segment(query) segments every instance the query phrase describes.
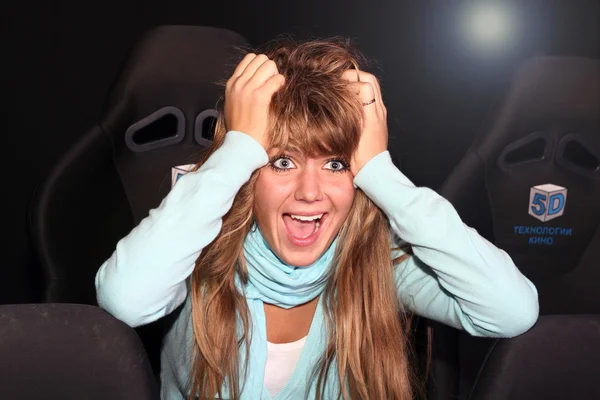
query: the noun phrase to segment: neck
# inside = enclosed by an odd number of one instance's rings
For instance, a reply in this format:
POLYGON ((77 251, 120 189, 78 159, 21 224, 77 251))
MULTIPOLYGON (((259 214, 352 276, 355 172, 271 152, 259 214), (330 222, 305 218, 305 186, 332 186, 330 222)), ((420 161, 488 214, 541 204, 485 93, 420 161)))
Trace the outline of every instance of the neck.
POLYGON ((266 321, 267 339, 269 342, 277 344, 294 342, 308 335, 310 328, 318 302, 319 297, 305 303, 288 309, 265 303, 264 308, 266 321))

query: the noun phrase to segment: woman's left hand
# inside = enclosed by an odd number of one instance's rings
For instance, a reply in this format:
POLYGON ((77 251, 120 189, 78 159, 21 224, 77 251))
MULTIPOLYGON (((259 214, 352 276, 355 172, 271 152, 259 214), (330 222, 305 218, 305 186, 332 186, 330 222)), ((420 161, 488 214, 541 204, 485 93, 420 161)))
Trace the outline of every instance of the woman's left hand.
POLYGON ((379 84, 375 76, 366 72, 352 69, 344 72, 343 78, 350 81, 349 87, 358 95, 363 106, 363 114, 361 135, 358 147, 351 161, 351 171, 354 177, 368 161, 375 156, 387 150, 388 140, 387 115, 387 111, 383 103, 379 84))

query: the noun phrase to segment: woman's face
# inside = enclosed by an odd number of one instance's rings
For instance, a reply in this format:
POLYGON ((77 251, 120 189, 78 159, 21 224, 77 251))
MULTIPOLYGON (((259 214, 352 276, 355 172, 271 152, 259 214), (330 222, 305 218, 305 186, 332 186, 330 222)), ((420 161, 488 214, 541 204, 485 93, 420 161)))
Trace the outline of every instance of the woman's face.
POLYGON ((280 151, 274 150, 269 153, 270 163, 261 169, 256 183, 254 208, 256 221, 266 241, 278 257, 288 264, 299 267, 311 265, 321 256, 334 239, 350 210, 355 194, 352 175, 345 161, 335 157, 308 158, 299 153, 287 152, 283 156, 280 151))

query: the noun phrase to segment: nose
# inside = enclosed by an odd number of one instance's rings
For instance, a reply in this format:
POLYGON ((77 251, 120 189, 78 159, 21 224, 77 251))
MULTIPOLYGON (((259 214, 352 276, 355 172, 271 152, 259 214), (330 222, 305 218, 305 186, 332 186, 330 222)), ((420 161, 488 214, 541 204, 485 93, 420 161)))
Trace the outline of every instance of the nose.
POLYGON ((301 170, 297 177, 297 184, 294 196, 295 200, 300 201, 312 202, 321 200, 323 198, 322 187, 322 183, 319 176, 318 169, 314 165, 301 170))

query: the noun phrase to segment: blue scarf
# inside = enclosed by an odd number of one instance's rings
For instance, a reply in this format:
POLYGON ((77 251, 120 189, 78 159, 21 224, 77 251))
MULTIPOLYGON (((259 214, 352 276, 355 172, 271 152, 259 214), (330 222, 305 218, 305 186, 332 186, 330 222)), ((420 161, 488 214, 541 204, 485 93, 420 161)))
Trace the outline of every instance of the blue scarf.
POLYGON ((334 256, 337 241, 337 237, 322 256, 309 266, 301 267, 295 267, 285 263, 273 252, 265 240, 256 224, 248 234, 244 243, 244 256, 246 260, 249 280, 245 290, 247 299, 257 299, 284 308, 290 308, 307 302, 318 296, 322 291, 326 282, 329 269, 334 256))
MULTIPOLYGON (((307 302, 319 296, 323 291, 334 256, 338 238, 336 238, 318 260, 306 267, 294 267, 283 262, 269 247, 256 224, 248 234, 245 240, 243 249, 248 273, 248 282, 244 289, 249 307, 252 324, 252 336, 247 374, 243 380, 242 399, 259 399, 270 398, 264 387, 264 371, 267 355, 266 324, 263 303, 273 304, 283 308, 290 308, 307 302)), ((245 359, 245 349, 243 346, 240 350, 242 365, 245 359)))

